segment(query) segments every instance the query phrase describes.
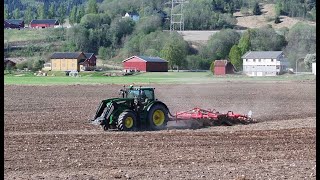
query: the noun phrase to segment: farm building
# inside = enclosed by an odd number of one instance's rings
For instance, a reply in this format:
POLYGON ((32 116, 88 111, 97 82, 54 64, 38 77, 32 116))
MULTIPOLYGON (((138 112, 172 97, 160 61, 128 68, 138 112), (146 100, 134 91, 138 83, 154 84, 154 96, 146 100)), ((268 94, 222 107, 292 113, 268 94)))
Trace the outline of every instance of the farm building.
POLYGON ((168 62, 165 60, 158 57, 137 56, 132 56, 122 61, 123 63, 123 67, 125 71, 129 71, 134 70, 132 71, 151 72, 168 72, 168 62))
POLYGON ((6 67, 11 67, 11 68, 16 66, 16 62, 12 61, 8 59, 4 59, 4 69, 8 68, 6 67))
POLYGON ((312 72, 315 76, 316 74, 316 63, 312 63, 312 72))
POLYGON ((54 19, 35 19, 37 20, 32 20, 30 23, 30 27, 33 28, 41 28, 54 27, 59 25, 59 24, 58 20, 54 19))
POLYGON ((250 76, 275 76, 281 74, 285 72, 289 64, 282 51, 250 51, 248 52, 242 56, 243 62, 243 73, 250 76))
POLYGON ((215 60, 214 63, 214 75, 221 75, 230 74, 234 73, 234 69, 235 69, 233 65, 232 65, 230 61, 226 60, 215 60))
MULTIPOLYGON (((57 52, 59 53, 55 53, 50 57, 51 61, 51 70, 54 71, 83 71, 89 69, 94 69, 95 67, 95 59, 93 64, 90 61, 83 52, 57 52)), ((85 53, 87 54, 93 54, 91 53, 85 53)), ((92 55, 91 55, 92 57, 94 56, 92 55)))
POLYGON ((86 71, 94 70, 96 67, 96 59, 97 59, 95 55, 93 54, 95 53, 84 53, 86 57, 86 60, 80 63, 79 63, 82 68, 81 70, 86 71))
POLYGON ((10 19, 8 20, 4 20, 4 28, 11 29, 17 29, 24 28, 25 24, 23 20, 14 19, 10 19))

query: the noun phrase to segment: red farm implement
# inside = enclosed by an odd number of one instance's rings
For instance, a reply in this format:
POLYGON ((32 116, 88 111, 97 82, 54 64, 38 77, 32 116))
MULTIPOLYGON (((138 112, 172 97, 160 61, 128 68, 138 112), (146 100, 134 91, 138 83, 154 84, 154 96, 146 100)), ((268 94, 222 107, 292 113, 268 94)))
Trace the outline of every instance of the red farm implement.
POLYGON ((251 110, 247 115, 234 113, 233 111, 229 111, 226 113, 221 113, 215 110, 207 110, 199 108, 193 108, 193 109, 186 111, 178 112, 174 115, 170 115, 172 116, 171 121, 190 120, 199 120, 203 122, 205 126, 213 126, 224 125, 243 124, 254 123, 255 121, 251 116, 251 110))

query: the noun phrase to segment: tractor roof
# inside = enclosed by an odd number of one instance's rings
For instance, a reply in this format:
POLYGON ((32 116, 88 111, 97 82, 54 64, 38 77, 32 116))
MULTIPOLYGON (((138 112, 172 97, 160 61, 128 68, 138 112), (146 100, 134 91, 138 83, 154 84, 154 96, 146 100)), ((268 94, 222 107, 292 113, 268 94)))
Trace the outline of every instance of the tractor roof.
POLYGON ((129 89, 137 90, 141 89, 143 90, 150 89, 148 90, 153 89, 154 89, 156 88, 148 87, 143 87, 131 86, 133 87, 129 87, 129 89))

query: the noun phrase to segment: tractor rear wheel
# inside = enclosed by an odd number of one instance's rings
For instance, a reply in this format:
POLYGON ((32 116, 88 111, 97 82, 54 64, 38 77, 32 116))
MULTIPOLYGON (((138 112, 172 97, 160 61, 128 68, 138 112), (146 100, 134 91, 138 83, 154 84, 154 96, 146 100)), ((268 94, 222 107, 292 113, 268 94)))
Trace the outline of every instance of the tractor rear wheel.
POLYGON ((168 115, 168 111, 166 107, 164 105, 160 104, 154 104, 149 111, 148 115, 148 119, 151 130, 157 130, 164 129, 166 126, 169 119, 168 115))
POLYGON ((136 124, 136 119, 137 119, 135 114, 131 111, 125 111, 123 112, 119 115, 118 120, 117 126, 118 130, 123 131, 131 131, 135 130, 136 124))

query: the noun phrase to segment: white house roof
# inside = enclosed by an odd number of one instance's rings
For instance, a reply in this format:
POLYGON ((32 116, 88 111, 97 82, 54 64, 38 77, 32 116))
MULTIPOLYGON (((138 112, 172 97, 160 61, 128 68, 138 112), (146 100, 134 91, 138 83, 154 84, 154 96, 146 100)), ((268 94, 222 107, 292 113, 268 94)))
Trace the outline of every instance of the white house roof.
POLYGON ((278 57, 284 52, 282 51, 250 51, 246 53, 241 57, 244 59, 253 59, 268 58, 272 58, 274 59, 278 57))

